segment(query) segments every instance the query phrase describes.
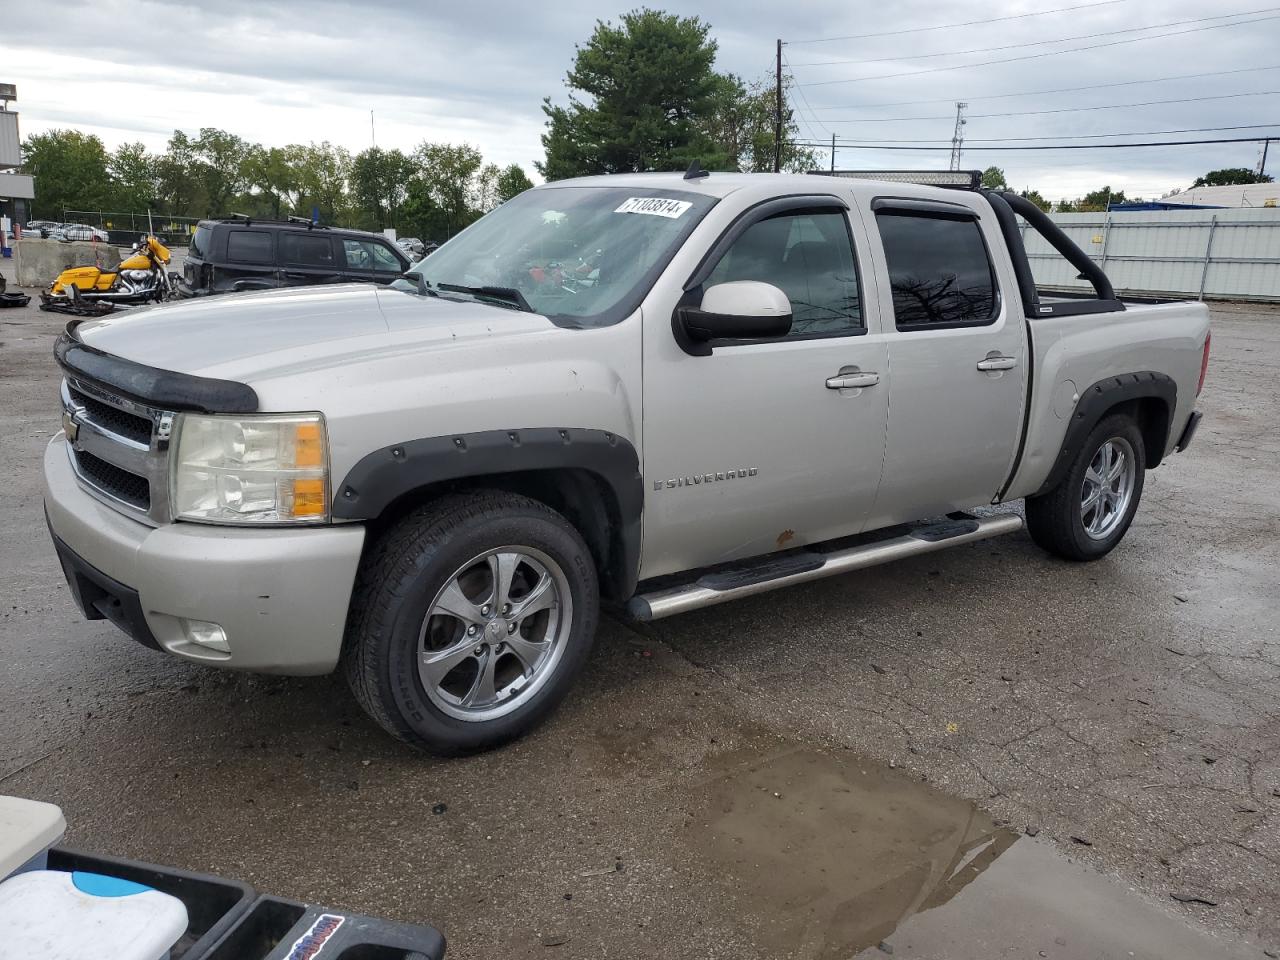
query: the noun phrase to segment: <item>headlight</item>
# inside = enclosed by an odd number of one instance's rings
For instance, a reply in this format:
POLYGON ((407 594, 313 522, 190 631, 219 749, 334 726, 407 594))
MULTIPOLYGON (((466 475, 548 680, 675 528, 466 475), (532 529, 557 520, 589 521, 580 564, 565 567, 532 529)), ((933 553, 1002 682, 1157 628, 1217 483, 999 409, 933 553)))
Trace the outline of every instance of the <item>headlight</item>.
POLYGON ((328 446, 323 416, 317 413, 255 416, 209 416, 186 413, 179 418, 172 473, 171 509, 175 518, 229 524, 325 523, 329 518, 328 446))

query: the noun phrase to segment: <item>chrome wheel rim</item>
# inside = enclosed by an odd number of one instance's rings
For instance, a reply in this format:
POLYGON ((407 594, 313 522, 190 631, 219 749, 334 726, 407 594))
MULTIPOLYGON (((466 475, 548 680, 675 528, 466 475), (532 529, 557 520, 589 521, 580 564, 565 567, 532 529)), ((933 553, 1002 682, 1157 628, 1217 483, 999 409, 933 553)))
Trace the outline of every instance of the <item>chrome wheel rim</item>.
POLYGON ((1132 445, 1124 438, 1111 438, 1104 442, 1095 453, 1084 475, 1080 503, 1080 518, 1085 532, 1092 540, 1103 540, 1110 536, 1122 522, 1132 499, 1136 477, 1136 457, 1132 445))
POLYGON ((430 701, 446 715, 465 721, 492 720, 512 712, 528 702, 546 683, 561 660, 572 623, 572 602, 567 579, 555 561, 541 551, 525 546, 502 546, 475 557, 454 572, 434 598, 421 625, 417 653, 419 678, 430 701))

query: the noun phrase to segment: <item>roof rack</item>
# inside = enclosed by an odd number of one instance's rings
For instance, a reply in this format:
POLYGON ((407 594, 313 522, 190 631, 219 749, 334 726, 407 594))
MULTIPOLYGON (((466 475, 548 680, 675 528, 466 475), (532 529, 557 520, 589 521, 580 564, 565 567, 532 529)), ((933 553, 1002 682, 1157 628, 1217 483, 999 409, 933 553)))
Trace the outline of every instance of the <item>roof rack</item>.
POLYGON ((328 225, 314 223, 308 218, 291 215, 282 220, 265 217, 253 217, 240 213, 232 213, 221 217, 211 218, 214 222, 228 223, 233 222, 242 223, 246 225, 258 224, 299 225, 306 225, 308 229, 329 229, 328 225))
POLYGON ((981 188, 981 172, 976 170, 958 171, 896 170, 813 170, 811 174, 846 178, 863 179, 915 184, 955 189, 976 190, 981 188))

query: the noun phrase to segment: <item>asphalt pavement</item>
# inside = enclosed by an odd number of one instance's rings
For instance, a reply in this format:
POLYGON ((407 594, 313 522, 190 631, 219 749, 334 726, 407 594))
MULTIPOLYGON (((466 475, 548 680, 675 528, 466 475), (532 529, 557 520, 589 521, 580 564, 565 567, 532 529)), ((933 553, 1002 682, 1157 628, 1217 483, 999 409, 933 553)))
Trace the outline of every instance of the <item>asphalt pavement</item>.
POLYGON ((337 678, 273 679, 215 672, 153 653, 75 611, 43 527, 39 474, 43 446, 58 427, 57 374, 50 352, 61 318, 29 309, 0 311, 0 450, 8 483, 0 507, 0 791, 60 803, 75 847, 236 877, 275 894, 441 927, 454 957, 849 957, 855 954, 930 957, 1249 957, 1280 949, 1280 376, 1280 309, 1229 303, 1214 307, 1214 348, 1196 443, 1148 476, 1142 509, 1121 548, 1090 566, 1051 560, 1021 533, 638 627, 607 619, 581 685, 549 724, 523 741, 488 755, 445 761, 415 755, 367 721, 337 678))

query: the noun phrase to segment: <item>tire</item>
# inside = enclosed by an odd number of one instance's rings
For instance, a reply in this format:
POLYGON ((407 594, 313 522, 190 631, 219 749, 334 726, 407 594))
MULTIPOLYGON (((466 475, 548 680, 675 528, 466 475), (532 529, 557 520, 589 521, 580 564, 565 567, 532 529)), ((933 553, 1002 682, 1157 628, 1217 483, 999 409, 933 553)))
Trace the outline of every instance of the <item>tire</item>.
POLYGON ((1026 499, 1026 520, 1032 539, 1045 550, 1063 558, 1078 561, 1096 560, 1110 552, 1124 536, 1136 512, 1144 486, 1146 455, 1141 431, 1130 415, 1116 414, 1105 418, 1091 431, 1063 479, 1047 493, 1026 499), (1096 478, 1106 451, 1116 458, 1108 461, 1108 470, 1115 475, 1091 506, 1086 506, 1086 499, 1099 487, 1096 478))
POLYGON ((545 719, 565 696, 588 657, 597 624, 600 591, 591 553, 576 530, 559 514, 539 502, 514 494, 487 491, 445 498, 411 512, 383 534, 367 552, 356 581, 344 650, 345 675, 358 702, 380 726, 402 741, 435 755, 452 756, 490 749, 525 734, 545 719), (503 617, 503 581, 509 614, 503 617))

